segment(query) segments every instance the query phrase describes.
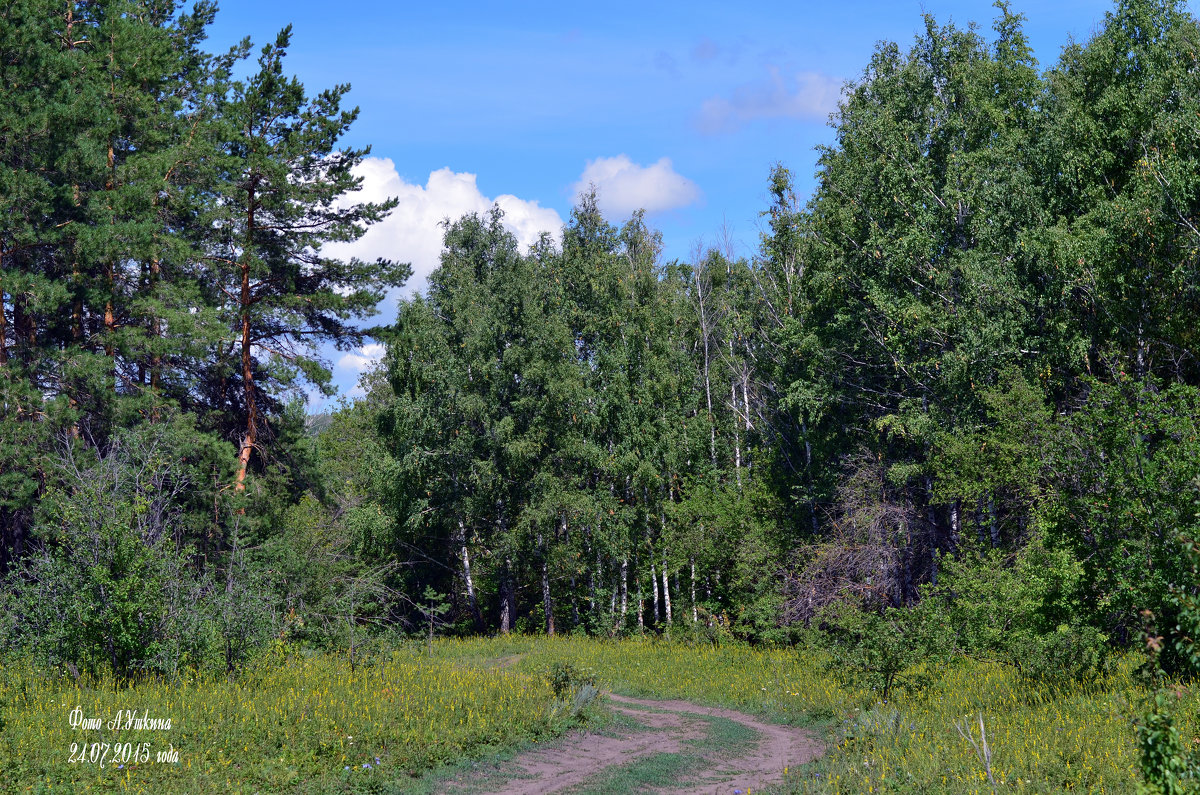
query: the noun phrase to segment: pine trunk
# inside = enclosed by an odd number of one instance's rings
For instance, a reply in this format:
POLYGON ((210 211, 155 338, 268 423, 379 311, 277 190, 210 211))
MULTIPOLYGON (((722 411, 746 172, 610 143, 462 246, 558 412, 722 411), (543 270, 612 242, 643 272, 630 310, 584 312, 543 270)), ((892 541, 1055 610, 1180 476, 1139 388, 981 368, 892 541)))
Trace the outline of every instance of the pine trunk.
MULTIPOLYGON (((106 265, 107 293, 104 315, 105 335, 105 353, 110 359, 114 358, 115 351, 114 344, 115 326, 116 328, 113 300, 115 293, 115 264, 110 260, 106 265)), ((115 189, 115 154, 113 145, 110 143, 107 150, 107 163, 109 171, 109 177, 106 183, 106 191, 111 191, 115 189)), ((115 362, 113 362, 113 389, 116 389, 115 362)), ((108 204, 109 212, 113 210, 111 199, 108 204)), ((111 218, 111 223, 115 225, 115 213, 111 218)))
POLYGON ((28 309, 28 294, 13 295, 14 329, 16 338, 14 342, 19 346, 22 363, 27 367, 32 365, 36 348, 37 336, 37 324, 35 319, 28 309))
MULTIPOLYGON (((157 314, 153 314, 150 321, 150 331, 153 338, 152 343, 155 347, 150 359, 150 388, 152 405, 151 414, 151 422, 157 422, 159 418, 159 410, 158 406, 162 363, 162 359, 158 340, 162 335, 161 324, 157 314)), ((149 289, 152 299, 157 288, 161 267, 160 260, 156 257, 151 260, 149 272, 149 289)))
MULTIPOLYGON (((251 455, 257 440, 257 411, 254 382, 250 317, 252 302, 250 283, 250 262, 246 260, 240 264, 241 278, 239 305, 241 316, 241 358, 246 417, 246 428, 239 454, 239 462, 235 490, 240 492, 245 490, 245 479, 251 455)), ((247 231, 248 245, 253 239, 255 228, 255 220, 253 207, 254 197, 251 193, 249 204, 251 208, 247 212, 247 231)))

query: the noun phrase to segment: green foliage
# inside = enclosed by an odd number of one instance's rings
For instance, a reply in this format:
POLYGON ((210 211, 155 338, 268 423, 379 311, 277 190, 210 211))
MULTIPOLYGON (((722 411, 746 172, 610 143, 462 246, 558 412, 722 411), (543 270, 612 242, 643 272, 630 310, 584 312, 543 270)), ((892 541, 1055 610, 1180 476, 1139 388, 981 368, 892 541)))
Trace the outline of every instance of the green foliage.
MULTIPOLYGON (((1197 526, 1192 503, 1191 481, 1200 469, 1200 389, 1180 383, 1159 388, 1153 381, 1136 382, 1125 378, 1113 384, 1094 383, 1086 402, 1061 429, 1061 435, 1048 450, 1055 498, 1045 507, 1044 520, 1048 542, 1069 551, 1084 566, 1085 598, 1092 612, 1090 622, 1103 632, 1132 641, 1139 627, 1138 610, 1149 609, 1169 624, 1174 623, 1169 587, 1186 579, 1188 561, 1179 554, 1175 538, 1180 531, 1191 534, 1197 526)), ((1175 666, 1173 649, 1163 660, 1169 670, 1175 666)))
MULTIPOLYGON (((1174 672, 1193 681, 1200 671, 1200 608, 1196 585, 1200 584, 1200 544, 1189 534, 1179 533, 1178 540, 1189 574, 1172 587, 1168 603, 1175 618, 1165 637, 1155 633, 1156 616, 1152 610, 1143 610, 1144 659, 1142 673, 1151 689, 1147 710, 1137 725, 1137 738, 1143 779, 1139 791, 1169 795, 1192 791, 1200 775, 1200 751, 1185 746, 1177 721, 1177 704, 1184 694, 1180 681, 1171 681, 1164 667, 1164 659, 1171 661, 1174 672)), ((1200 479, 1196 479, 1191 490, 1193 507, 1200 506, 1200 479)))
POLYGON ((950 649, 949 638, 942 627, 935 600, 926 599, 914 608, 885 607, 881 610, 870 610, 845 602, 838 602, 825 609, 820 616, 820 626, 831 654, 830 669, 856 685, 869 690, 886 703, 898 688, 912 694, 927 686, 930 680, 928 672, 918 664, 934 665, 945 659, 950 649))
POLYGON ((699 599, 699 608, 708 616, 721 614, 725 605, 730 606, 728 627, 735 637, 761 642, 786 642, 793 631, 780 625, 783 598, 781 573, 787 539, 781 504, 758 479, 746 474, 744 483, 716 483, 700 480, 688 483, 682 500, 667 507, 668 525, 665 540, 675 549, 687 551, 687 557, 680 556, 677 564, 689 574, 693 565, 701 572, 716 571, 727 572, 726 578, 712 598, 699 599))
POLYGON ((173 673, 183 666, 203 664, 206 652, 204 597, 215 589, 211 578, 189 566, 192 550, 182 543, 185 497, 198 474, 188 457, 204 449, 203 441, 188 437, 191 423, 183 421, 147 426, 114 437, 106 456, 89 460, 87 449, 64 437, 55 486, 40 503, 37 526, 45 542, 39 553, 9 575, 4 612, 4 631, 9 642, 48 664, 87 672, 109 671, 121 677, 144 671, 173 673))
POLYGON ((937 485, 937 498, 942 501, 961 500, 970 506, 998 493, 1028 506, 1035 505, 1046 489, 1045 454, 1053 442, 1053 416, 1040 383, 1026 379, 1018 369, 1010 366, 997 374, 997 386, 979 389, 978 396, 983 412, 983 424, 969 432, 959 428, 942 428, 937 431, 933 464, 937 485))
POLYGON ((569 662, 554 662, 547 673, 547 678, 556 698, 563 699, 573 697, 576 692, 587 686, 594 688, 597 682, 597 676, 595 672, 585 668, 581 668, 569 662))
MULTIPOLYGON (((584 194, 561 235, 521 251, 498 209, 447 223, 442 258, 425 295, 403 300, 395 327, 369 332, 356 325, 409 268, 330 257, 330 244, 352 243, 396 204, 349 202, 366 148, 338 148, 358 111, 342 109, 347 85, 312 95, 286 74, 287 28, 243 71, 248 41, 214 57, 200 48, 216 7, 106 0, 61 9, 45 0, 21 0, 0 9, 0 405, 0 643, 79 677, 237 671, 288 649, 342 649, 355 677, 395 632, 428 635, 487 631, 682 637, 695 659, 796 642, 819 606, 819 635, 853 700, 921 700, 961 666, 1050 696, 1113 681, 1118 649, 1136 644, 1141 610, 1166 629, 1146 634, 1152 695, 1139 735, 1147 788, 1170 793, 1194 784, 1187 721, 1165 678, 1198 670, 1195 547, 1193 481, 1200 468, 1200 358, 1197 353, 1200 26, 1179 1, 1122 0, 1091 39, 1070 46, 1041 74, 1017 14, 1001 2, 991 35, 927 19, 910 48, 883 42, 840 100, 811 199, 802 206, 786 166, 773 168, 762 246, 752 261, 734 257, 731 244, 671 263, 641 212, 616 225, 584 194), (360 345, 368 332, 387 339, 387 363, 364 380, 367 396, 312 425, 296 393, 307 383, 328 390, 330 373, 313 344, 360 345)), ((852 719, 850 746, 941 752, 906 733, 899 708, 852 719)), ((563 661, 550 684, 577 711, 595 684, 563 661)), ((1064 748, 1059 769, 1032 764, 1046 787, 1093 787, 1064 748)), ((904 789, 916 784, 866 773, 845 780, 904 789)))
POLYGON ((1143 780, 1139 783, 1138 792, 1156 795, 1180 795, 1194 791, 1193 783, 1200 775, 1200 761, 1195 752, 1187 750, 1174 719, 1174 703, 1179 695, 1160 688, 1150 698, 1150 708, 1138 725, 1138 747, 1143 780))
POLYGON ((1200 170, 1196 139, 1183 132, 1193 124, 1200 90, 1200 26, 1183 4, 1174 0, 1122 0, 1106 17, 1104 26, 1091 40, 1067 47, 1048 77, 1050 88, 1045 116, 1046 169, 1056 175, 1049 196, 1056 221, 1041 230, 1039 246, 1053 262, 1053 279, 1063 294, 1062 320, 1075 328, 1063 328, 1063 336, 1078 335, 1074 343, 1076 360, 1086 363, 1091 374, 1115 379, 1124 372, 1139 380, 1147 376, 1196 384, 1195 329, 1183 307, 1193 306, 1197 295, 1196 185, 1200 170))
MULTIPOLYGON (((234 456, 228 441, 246 430, 259 454, 296 449, 283 403, 304 379, 325 387, 330 375, 315 353, 314 343, 361 344, 364 335, 351 321, 370 314, 387 286, 401 282, 409 269, 390 262, 342 262, 321 253, 322 244, 353 241, 392 205, 336 201, 361 183, 351 172, 367 150, 336 150, 335 144, 356 115, 338 107, 347 86, 308 99, 301 85, 281 72, 287 34, 266 49, 259 73, 238 82, 231 75, 248 50, 248 41, 215 56, 200 49, 217 8, 206 1, 185 12, 175 2, 147 3, 107 0, 62 10, 33 0, 6 8, 0 20, 4 128, 17 136, 0 143, 7 223, 0 233, 0 388, 6 409, 0 421, 1 561, 6 569, 42 541, 31 534, 36 504, 55 484, 46 459, 54 457, 59 432, 81 442, 79 455, 105 457, 115 437, 138 426, 166 421, 177 410, 191 418, 222 458, 234 456), (236 328, 242 357, 229 334, 236 328)), ((231 468, 210 458, 206 477, 193 479, 180 534, 205 560, 229 550, 220 504, 232 478, 231 468)), ((274 481, 292 500, 313 485, 297 461, 266 455, 274 481)))
POLYGON ((923 587, 923 600, 937 606, 943 631, 949 635, 956 650, 967 655, 995 659, 1015 667, 1024 677, 1044 681, 1060 678, 1083 680, 1093 679, 1107 672, 1112 661, 1109 638, 1087 622, 1093 617, 1087 599, 1084 566, 1066 550, 1048 548, 1041 536, 1035 536, 1026 546, 1011 554, 995 550, 978 552, 968 549, 942 559, 937 586, 923 587))
POLYGON ((790 226, 773 220, 783 239, 767 245, 772 261, 780 260, 779 244, 789 241, 805 267, 798 273, 800 305, 778 336, 794 353, 783 372, 783 406, 799 412, 814 456, 830 463, 863 445, 882 462, 895 489, 917 505, 933 500, 928 458, 937 436, 972 427, 981 412, 976 390, 994 383, 1001 366, 1020 366, 1023 350, 1039 350, 1037 322, 1024 308, 1037 301, 1037 286, 1022 277, 1030 258, 1020 245, 1021 230, 1041 215, 1036 163, 1032 161, 1033 112, 1041 89, 1019 16, 1002 5, 994 43, 987 43, 976 30, 939 25, 927 15, 923 32, 907 53, 892 43, 881 43, 859 81, 849 86, 833 120, 835 144, 820 149, 818 186, 805 211, 790 226))
POLYGON ((395 198, 379 203, 336 201, 362 184, 351 171, 370 151, 337 147, 357 115, 357 109, 341 110, 341 101, 350 88, 344 84, 310 97, 297 79, 284 76, 283 65, 292 33, 289 25, 261 50, 257 71, 244 81, 233 81, 218 107, 220 132, 228 137, 217 188, 222 200, 209 207, 208 221, 221 231, 210 243, 214 278, 226 280, 229 291, 240 299, 225 308, 232 328, 249 327, 250 341, 262 346, 262 353, 252 353, 260 387, 267 397, 299 378, 326 388, 331 374, 312 352, 315 342, 326 339, 344 347, 361 344, 363 335, 348 320, 372 315, 386 288, 404 282, 412 268, 383 259, 374 262, 342 261, 321 252, 322 245, 356 240, 395 206, 395 198), (248 278, 254 291, 242 285, 248 278))

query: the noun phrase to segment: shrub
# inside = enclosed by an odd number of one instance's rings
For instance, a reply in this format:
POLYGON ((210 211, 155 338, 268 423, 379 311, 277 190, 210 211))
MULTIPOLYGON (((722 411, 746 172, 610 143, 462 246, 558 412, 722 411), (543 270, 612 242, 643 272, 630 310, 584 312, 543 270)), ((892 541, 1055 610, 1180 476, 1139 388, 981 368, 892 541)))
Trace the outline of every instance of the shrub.
POLYGON ((933 602, 925 601, 912 608, 885 608, 881 610, 866 609, 848 602, 839 602, 826 608, 820 616, 820 626, 831 654, 830 668, 855 685, 872 690, 884 701, 888 701, 897 687, 909 691, 919 690, 927 684, 928 677, 924 670, 916 667, 919 663, 939 661, 949 649, 946 634, 938 629, 933 602))
POLYGON ((594 692, 597 678, 596 674, 589 669, 578 667, 570 662, 554 662, 547 673, 547 678, 556 698, 563 699, 574 698, 577 692, 581 692, 585 687, 590 687, 594 692))
POLYGON ((185 506, 196 486, 180 437, 188 432, 187 423, 164 422, 115 435, 102 455, 91 455, 69 439, 64 439, 56 473, 39 507, 36 528, 41 547, 7 577, 0 607, 0 640, 9 648, 24 651, 45 665, 67 668, 72 674, 109 672, 123 679, 139 673, 176 674, 182 668, 224 664, 227 669, 242 661, 271 634, 271 610, 258 594, 263 592, 235 553, 224 568, 203 570, 193 565, 194 551, 181 535, 185 506))
POLYGON ((1010 556, 999 550, 975 552, 968 549, 942 560, 938 585, 923 588, 924 601, 938 604, 939 619, 958 651, 969 655, 993 659, 1014 666, 1023 676, 1036 679, 1093 679, 1107 671, 1113 657, 1108 636, 1087 623, 1088 612, 1082 595, 1084 576, 1082 565, 1065 550, 1048 548, 1042 538, 1036 534, 1024 548, 1010 556))
POLYGON ((1200 635, 1200 601, 1195 593, 1200 580, 1200 544, 1182 533, 1178 539, 1191 572, 1187 583, 1173 586, 1168 604, 1177 617, 1177 623, 1168 629, 1166 638, 1156 634, 1154 627, 1155 614, 1147 609, 1142 612, 1144 623, 1143 635, 1145 658, 1142 672, 1152 689, 1147 709, 1137 727, 1139 758, 1143 779, 1140 791, 1173 795, 1193 791, 1193 786, 1200 777, 1200 754, 1186 750, 1176 723, 1176 703, 1183 694, 1179 685, 1168 680, 1162 661, 1165 650, 1173 651, 1173 664, 1186 676, 1193 678, 1200 674, 1200 646, 1196 640, 1200 635))

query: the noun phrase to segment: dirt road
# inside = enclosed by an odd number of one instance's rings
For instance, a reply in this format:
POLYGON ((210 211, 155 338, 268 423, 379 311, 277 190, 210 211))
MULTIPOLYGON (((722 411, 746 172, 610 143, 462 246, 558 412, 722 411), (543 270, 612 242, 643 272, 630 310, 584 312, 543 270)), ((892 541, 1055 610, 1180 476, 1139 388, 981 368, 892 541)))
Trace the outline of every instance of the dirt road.
POLYGON ((818 739, 802 729, 765 723, 738 711, 696 705, 682 701, 660 701, 607 695, 611 707, 629 718, 636 727, 613 734, 580 734, 552 747, 532 750, 515 758, 508 768, 511 778, 490 778, 485 791, 510 795, 538 795, 577 788, 617 791, 627 788, 665 793, 728 793, 752 791, 782 779, 784 768, 799 766, 820 756, 824 748, 818 739), (724 748, 714 736, 722 721, 732 721, 740 742, 724 748))

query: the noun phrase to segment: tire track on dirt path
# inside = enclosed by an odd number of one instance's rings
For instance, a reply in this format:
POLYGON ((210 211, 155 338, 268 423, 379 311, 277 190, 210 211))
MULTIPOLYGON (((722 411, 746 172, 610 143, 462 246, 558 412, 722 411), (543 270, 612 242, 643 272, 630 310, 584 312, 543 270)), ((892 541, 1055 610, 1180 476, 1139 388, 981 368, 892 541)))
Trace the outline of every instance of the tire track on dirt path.
POLYGON ((525 752, 512 761, 517 776, 487 790, 498 795, 542 795, 585 785, 596 776, 654 754, 673 754, 687 751, 687 742, 705 737, 705 718, 721 718, 734 721, 755 732, 758 738, 749 752, 717 761, 690 776, 687 786, 663 792, 680 793, 748 791, 781 781, 785 766, 801 765, 819 757, 824 751, 822 743, 809 733, 799 728, 766 723, 744 713, 727 709, 702 706, 679 700, 652 700, 606 694, 611 707, 634 718, 646 728, 613 736, 591 733, 583 734, 551 747, 525 752))
POLYGON ((728 793, 734 790, 751 791, 782 780, 784 768, 802 765, 820 757, 824 751, 824 744, 807 731, 794 727, 765 723, 744 713, 722 708, 706 707, 679 700, 664 701, 629 698, 613 694, 608 697, 618 704, 636 705, 678 713, 685 713, 729 719, 755 731, 761 737, 750 752, 724 760, 699 774, 696 781, 680 789, 663 791, 671 793, 728 793))

